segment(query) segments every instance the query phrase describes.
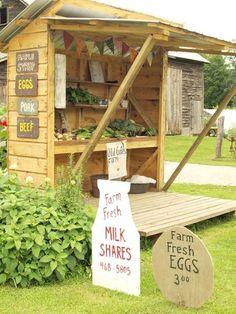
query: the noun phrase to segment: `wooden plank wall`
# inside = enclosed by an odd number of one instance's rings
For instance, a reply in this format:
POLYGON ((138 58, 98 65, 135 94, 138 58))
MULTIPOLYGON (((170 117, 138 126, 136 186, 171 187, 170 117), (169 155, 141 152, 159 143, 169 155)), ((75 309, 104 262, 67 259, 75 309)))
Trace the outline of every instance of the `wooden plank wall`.
POLYGON ((7 88, 6 84, 0 84, 0 106, 2 105, 6 105, 7 103, 7 88))
POLYGON ((169 134, 181 134, 182 132, 182 70, 181 68, 177 68, 170 65, 168 68, 167 77, 167 84, 166 107, 166 133, 169 134))
MULTIPOLYGON (((130 91, 141 105, 144 109, 147 116, 152 122, 154 126, 158 129, 158 109, 162 71, 162 54, 158 54, 155 58, 151 67, 145 62, 130 91)), ((87 89, 92 93, 102 98, 112 99, 118 87, 99 84, 90 83, 91 79, 89 71, 89 59, 83 54, 79 60, 76 54, 64 52, 67 56, 67 86, 75 87, 79 87, 87 89)), ((64 112, 69 123, 71 129, 82 127, 88 125, 98 124, 105 110, 98 110, 90 108, 80 109, 72 105, 68 105, 64 112)), ((97 57, 95 59, 101 62, 105 79, 111 81, 117 80, 119 85, 122 82, 130 66, 129 60, 125 61, 118 57, 114 63, 114 57, 110 58, 106 56, 97 57)), ((84 187, 86 191, 91 190, 90 175, 97 174, 107 173, 107 169, 106 156, 105 152, 97 152, 92 154, 84 170, 84 187)), ((133 174, 137 174, 139 169, 148 158, 155 152, 156 148, 142 148, 142 143, 140 143, 140 147, 132 150, 128 150, 128 176, 132 176, 133 174)), ((124 119, 128 118, 132 119, 136 122, 147 126, 143 119, 130 103, 128 111, 118 109, 112 119, 124 119)), ((68 154, 55 155, 55 174, 56 176, 58 166, 65 165, 68 161, 68 154)), ((153 162, 142 174, 157 179, 157 162, 153 162)), ((57 128, 60 128, 61 123, 60 116, 56 109, 56 114, 55 118, 57 128)), ((75 159, 78 159, 79 154, 76 154, 75 159)), ((63 53, 62 48, 59 53, 63 53)))
POLYGON ((203 124, 203 106, 201 101, 193 100, 190 101, 191 119, 191 134, 195 135, 200 134, 200 133, 202 130, 204 125, 203 124))
POLYGON ((17 168, 12 171, 17 173, 21 181, 24 183, 27 176, 32 176, 34 180, 34 185, 39 185, 43 183, 44 179, 48 174, 48 118, 47 114, 48 102, 48 37, 47 26, 38 19, 36 19, 23 30, 20 34, 15 36, 9 43, 8 66, 8 102, 9 106, 8 115, 9 126, 8 131, 8 167, 11 172, 11 168, 17 168), (39 100, 39 135, 38 139, 22 138, 17 138, 17 117, 19 116, 16 110, 16 103, 18 98, 15 92, 16 62, 16 53, 22 51, 29 51, 32 50, 37 50, 39 54, 38 85, 38 96, 32 98, 39 100))
MULTIPOLYGON (((72 87, 74 88, 79 87, 83 89, 87 89, 88 91, 101 98, 111 100, 117 88, 116 86, 90 83, 91 79, 89 69, 89 60, 86 56, 82 56, 80 60, 76 55, 67 55, 67 87, 72 87)), ((85 108, 79 108, 75 106, 67 104, 67 108, 64 111, 65 115, 71 130, 86 126, 98 124, 105 111, 101 109, 85 108)), ((107 173, 107 165, 105 152, 97 152, 92 154, 92 155, 86 164, 84 171, 84 189, 87 191, 91 190, 90 175, 107 173)), ((114 62, 114 58, 110 58, 106 56, 97 59, 101 62, 105 80, 117 80, 120 84, 126 73, 126 64, 122 63, 120 58, 115 64, 114 62)), ((55 176, 57 176, 58 168, 59 167, 68 163, 68 155, 64 154, 55 156, 55 176)), ((125 110, 118 109, 116 113, 114 114, 112 119, 125 119, 127 114, 125 110)), ((55 119, 56 123, 56 127, 60 129, 61 125, 61 120, 57 110, 56 111, 55 119)), ((78 160, 80 154, 75 154, 75 160, 78 160)), ((59 53, 63 53, 62 49, 59 53)))
MULTIPOLYGON (((146 61, 136 79, 130 92, 132 93, 144 110, 145 114, 155 127, 158 131, 159 125, 158 127, 159 102, 161 81, 162 79, 162 54, 157 54, 153 62, 151 67, 146 61)), ((130 176, 137 173, 142 164, 154 153, 155 149, 151 148, 147 148, 143 149, 140 146, 140 149, 136 149, 130 152, 130 165, 129 174, 130 176)), ((153 162, 142 174, 143 175, 157 179, 157 162, 153 162)), ((136 122, 141 124, 147 127, 146 123, 133 106, 131 106, 130 111, 130 118, 136 122)))

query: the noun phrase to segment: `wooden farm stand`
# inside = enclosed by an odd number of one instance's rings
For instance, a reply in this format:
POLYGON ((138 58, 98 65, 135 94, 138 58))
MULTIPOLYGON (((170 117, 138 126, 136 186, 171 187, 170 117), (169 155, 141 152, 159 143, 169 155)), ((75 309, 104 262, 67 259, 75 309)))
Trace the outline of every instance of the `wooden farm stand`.
MULTIPOLYGON (((176 24, 149 16, 115 8, 87 0, 57 0, 36 0, 28 7, 0 33, 0 49, 8 54, 8 166, 10 171, 14 169, 23 183, 27 176, 32 176, 36 186, 42 184, 47 176, 54 185, 57 166, 67 163, 69 154, 74 153, 77 161, 76 168, 84 167, 84 189, 91 190, 90 175, 106 172, 106 143, 113 140, 102 140, 101 136, 106 126, 115 118, 124 119, 129 118, 148 127, 154 127, 158 132, 158 136, 127 138, 128 158, 128 175, 140 174, 157 179, 155 191, 161 191, 164 186, 165 97, 166 93, 167 50, 200 52, 216 54, 235 55, 236 44, 213 38, 189 31, 176 24), (90 141, 75 140, 54 142, 54 128, 61 123, 59 112, 55 107, 60 100, 61 92, 65 91, 66 86, 83 88, 102 98, 111 100, 109 106, 105 108, 100 106, 66 105, 66 109, 62 109, 72 130, 92 123, 98 125, 90 141), (104 42, 110 38, 116 39, 132 48, 131 52, 138 51, 136 59, 131 61, 130 55, 92 53, 91 55, 84 49, 79 55, 73 42, 66 50, 63 38, 66 31, 77 45, 79 41, 97 41, 104 42), (88 66, 91 60, 101 64, 105 79, 104 83, 92 82, 88 66), (55 84, 55 71, 60 72, 60 66, 56 61, 56 55, 66 55, 66 75, 59 80, 65 86, 55 84), (26 99, 33 102, 38 109, 31 117, 17 110, 17 103, 26 99), (18 67, 17 55, 21 57, 30 52, 34 54, 34 69, 18 67), (120 104, 123 99, 129 99, 129 109, 121 109, 120 104), (152 51, 154 56, 151 67, 147 59, 152 51), (34 120, 34 134, 30 124, 34 120), (24 89, 32 89, 28 94, 24 89)), ((235 87, 231 92, 230 99, 236 93, 235 87)), ((199 137, 200 142, 205 134, 199 137)), ((187 155, 184 164, 189 159, 187 155)))

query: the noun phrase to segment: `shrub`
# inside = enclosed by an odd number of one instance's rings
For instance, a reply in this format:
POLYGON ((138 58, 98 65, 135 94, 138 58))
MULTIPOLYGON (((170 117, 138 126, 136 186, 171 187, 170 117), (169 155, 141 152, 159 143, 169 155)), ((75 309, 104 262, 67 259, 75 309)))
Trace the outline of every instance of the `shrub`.
POLYGON ((6 168, 6 162, 7 144, 7 132, 6 111, 6 107, 0 106, 0 167, 5 168, 6 168))
POLYGON ((91 228, 92 220, 86 212, 84 203, 81 199, 81 195, 80 182, 77 177, 77 188, 78 194, 75 198, 80 199, 80 203, 71 210, 67 207, 63 207, 58 199, 59 192, 65 187, 65 193, 70 189, 74 189, 75 195, 74 182, 68 182, 66 187, 62 181, 58 189, 54 190, 47 185, 45 190, 38 190, 28 187, 22 187, 15 174, 8 176, 0 174, 0 283, 8 283, 23 287, 27 287, 33 284, 41 284, 58 280, 62 280, 66 277, 80 273, 86 269, 90 264, 91 248, 91 228))

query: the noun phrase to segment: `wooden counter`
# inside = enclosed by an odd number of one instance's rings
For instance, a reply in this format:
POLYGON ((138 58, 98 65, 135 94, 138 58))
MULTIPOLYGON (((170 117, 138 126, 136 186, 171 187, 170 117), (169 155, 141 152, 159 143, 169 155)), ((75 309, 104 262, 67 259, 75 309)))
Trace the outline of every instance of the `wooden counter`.
MULTIPOLYGON (((153 148, 157 147, 158 140, 157 136, 148 137, 150 136, 144 136, 142 137, 134 137, 117 139, 113 138, 109 139, 104 139, 99 141, 94 150, 95 151, 106 151, 106 144, 112 142, 120 141, 123 140, 127 140, 127 149, 153 148)), ((55 143, 54 152, 55 150, 55 155, 62 154, 81 153, 89 143, 89 140, 70 140, 66 141, 56 141, 55 143)))

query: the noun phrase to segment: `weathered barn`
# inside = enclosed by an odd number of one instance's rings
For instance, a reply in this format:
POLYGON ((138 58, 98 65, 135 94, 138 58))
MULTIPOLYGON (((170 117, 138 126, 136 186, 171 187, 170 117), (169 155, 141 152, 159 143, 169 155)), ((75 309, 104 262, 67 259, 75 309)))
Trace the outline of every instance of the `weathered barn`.
POLYGON ((27 5, 28 5, 26 1, 20 0, 1 0, 0 13, 0 30, 1 30, 10 22, 22 11, 24 10, 27 5))
POLYGON ((178 52, 168 52, 169 60, 168 64, 167 85, 166 116, 166 130, 167 134, 199 134, 203 127, 204 90, 204 76, 203 71, 204 63, 208 63, 208 61, 200 55, 196 53, 178 52))
POLYGON ((6 95, 7 87, 6 89, 7 81, 7 58, 6 54, 0 53, 0 105, 2 104, 6 104, 7 97, 6 95))

